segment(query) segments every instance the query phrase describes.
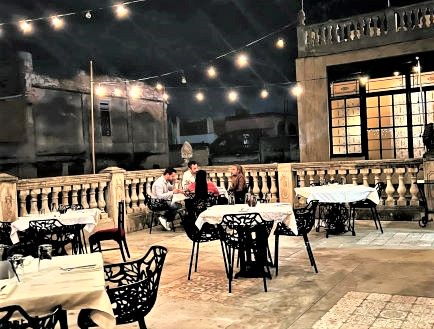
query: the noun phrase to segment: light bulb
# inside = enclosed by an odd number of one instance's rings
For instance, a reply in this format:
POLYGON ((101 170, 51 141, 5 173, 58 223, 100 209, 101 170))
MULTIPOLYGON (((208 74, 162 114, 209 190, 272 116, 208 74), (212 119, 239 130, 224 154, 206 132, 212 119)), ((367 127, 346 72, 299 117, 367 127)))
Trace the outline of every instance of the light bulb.
POLYGON ((169 100, 169 96, 166 92, 162 94, 164 95, 162 97, 164 101, 168 101, 169 100))
POLYGON ((51 19, 51 23, 52 27, 56 30, 59 30, 63 28, 65 24, 64 19, 61 18, 56 16, 53 16, 51 19))
POLYGON ((162 89, 164 88, 162 84, 158 82, 155 87, 158 91, 164 90, 162 89))
POLYGON ((91 19, 92 15, 90 11, 87 11, 85 15, 86 19, 91 19))
POLYGON ((129 16, 129 10, 124 5, 120 4, 114 7, 115 9, 115 13, 117 18, 119 19, 123 19, 129 16))
POLYGON ((113 92, 114 94, 114 96, 119 97, 123 96, 122 95, 122 93, 121 89, 117 88, 115 88, 113 92))
POLYGON ((296 97, 300 96, 303 92, 303 88, 299 85, 298 84, 294 86, 291 89, 291 91, 292 95, 296 97))
POLYGON ((203 93, 204 92, 200 92, 200 91, 196 93, 195 96, 195 97, 198 102, 202 102, 203 101, 205 97, 203 93))
POLYGON ((26 35, 27 34, 31 34, 33 31, 33 27, 31 23, 32 22, 26 21, 20 21, 19 23, 19 27, 22 33, 26 35))
POLYGON ((242 53, 238 55, 236 59, 236 65, 240 68, 244 68, 249 65, 249 59, 247 55, 248 54, 242 53))
POLYGON ((99 97, 104 97, 106 94, 106 90, 104 86, 100 86, 100 85, 95 88, 95 94, 99 97))
POLYGON ((209 68, 208 66, 207 73, 208 77, 211 78, 215 78, 217 75, 217 71, 215 67, 214 66, 210 66, 209 68))
POLYGON ((130 89, 130 90, 129 94, 131 98, 139 98, 141 94, 141 89, 137 86, 132 86, 130 89))
POLYGON ((267 98, 269 96, 269 92, 265 89, 262 89, 260 93, 260 97, 263 99, 267 98))
POLYGON ((181 83, 184 84, 188 83, 187 82, 186 77, 183 75, 181 79, 181 83))
POLYGON ((360 84, 363 86, 365 86, 369 79, 369 77, 367 76, 361 76, 359 79, 360 84))
POLYGON ((279 38, 276 42, 275 44, 277 48, 281 49, 285 47, 285 40, 283 38, 279 38))
POLYGON ((238 93, 236 91, 232 90, 233 91, 229 91, 227 95, 229 102, 233 103, 237 101, 238 99, 238 93))

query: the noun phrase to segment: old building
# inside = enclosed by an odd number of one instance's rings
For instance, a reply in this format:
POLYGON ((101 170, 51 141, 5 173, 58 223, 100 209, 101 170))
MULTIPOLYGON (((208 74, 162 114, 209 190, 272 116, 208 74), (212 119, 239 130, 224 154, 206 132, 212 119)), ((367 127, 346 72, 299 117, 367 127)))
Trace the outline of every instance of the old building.
POLYGON ((427 1, 410 6, 395 8, 387 8, 381 11, 310 25, 304 25, 305 16, 301 11, 298 29, 298 57, 296 61, 297 81, 305 92, 298 99, 298 107, 300 158, 301 162, 347 159, 364 159, 368 160, 422 158, 424 151, 422 136, 426 123, 434 122, 434 65, 432 58, 434 51, 434 1, 427 1))
MULTIPOLYGON (((2 52, 0 56, 0 120, 2 127, 0 131, 0 172, 6 172, 23 178, 88 173, 92 173, 92 149, 90 87, 89 75, 82 72, 72 79, 58 79, 35 73, 33 69, 32 56, 28 53, 2 52)), ((164 167, 168 164, 167 106, 159 92, 144 83, 125 81, 119 78, 103 77, 94 77, 95 94, 93 110, 94 118, 94 143, 96 171, 111 166, 117 166, 127 169, 151 168, 156 165, 164 167)))

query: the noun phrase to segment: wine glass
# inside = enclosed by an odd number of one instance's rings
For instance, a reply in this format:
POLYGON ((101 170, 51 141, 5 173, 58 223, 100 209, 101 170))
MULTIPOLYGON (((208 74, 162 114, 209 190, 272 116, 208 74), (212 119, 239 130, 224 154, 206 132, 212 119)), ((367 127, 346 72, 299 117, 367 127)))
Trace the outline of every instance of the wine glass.
POLYGON ((23 268, 24 256, 21 254, 14 254, 10 256, 9 255, 8 260, 12 267, 12 269, 16 276, 18 281, 20 282, 21 281, 18 274, 18 268, 23 268))
POLYGON ((50 260, 52 259, 52 245, 50 244, 43 244, 38 246, 38 256, 39 260, 38 265, 38 272, 40 269, 40 264, 43 259, 50 260))
POLYGON ((229 197, 228 202, 229 205, 234 205, 235 203, 235 197, 233 193, 231 193, 227 196, 229 197))

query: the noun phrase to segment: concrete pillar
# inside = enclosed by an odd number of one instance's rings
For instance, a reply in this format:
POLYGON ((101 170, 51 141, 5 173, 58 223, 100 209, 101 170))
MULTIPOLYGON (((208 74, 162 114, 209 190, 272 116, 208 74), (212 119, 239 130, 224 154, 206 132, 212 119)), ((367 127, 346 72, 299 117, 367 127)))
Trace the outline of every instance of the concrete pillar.
POLYGON ((107 187, 106 200, 106 206, 108 217, 113 219, 115 223, 117 223, 118 205, 118 201, 125 201, 125 190, 124 186, 125 176, 126 170, 116 167, 109 167, 101 171, 101 173, 111 173, 111 179, 108 183, 107 187))
POLYGON ((4 173, 0 173, 0 220, 3 221, 8 221, 8 222, 16 220, 18 215, 17 194, 17 184, 18 178, 4 173))

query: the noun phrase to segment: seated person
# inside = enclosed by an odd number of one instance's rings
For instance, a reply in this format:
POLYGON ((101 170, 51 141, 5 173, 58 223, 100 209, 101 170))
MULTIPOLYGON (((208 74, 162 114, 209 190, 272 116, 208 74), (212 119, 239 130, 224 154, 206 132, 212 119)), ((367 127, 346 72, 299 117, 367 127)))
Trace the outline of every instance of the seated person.
POLYGON ((247 186, 246 179, 244 175, 244 170, 242 166, 238 164, 237 164, 230 166, 231 178, 231 187, 229 190, 230 193, 233 193, 235 199, 235 203, 237 204, 241 204, 245 203, 245 196, 247 192, 247 186))
POLYGON ((197 173, 199 169, 198 165, 196 161, 192 160, 193 161, 189 161, 187 165, 188 166, 188 170, 183 173, 182 182, 182 188, 185 189, 187 188, 189 184, 195 182, 196 177, 196 173, 197 173))
POLYGON ((166 230, 171 230, 167 223, 171 221, 175 218, 177 212, 182 206, 178 203, 172 203, 171 200, 174 193, 183 193, 183 191, 179 189, 176 189, 172 186, 176 179, 176 169, 168 167, 164 172, 163 175, 158 178, 152 185, 152 198, 161 199, 166 200, 168 205, 168 209, 165 213, 165 217, 161 216, 158 218, 161 224, 166 230))
POLYGON ((187 190, 191 193, 195 193, 195 197, 197 198, 201 198, 205 199, 208 197, 208 193, 212 193, 217 197, 220 193, 216 185, 212 182, 208 180, 207 179, 207 175, 205 171, 203 170, 199 170, 196 174, 196 180, 187 185, 187 190))

